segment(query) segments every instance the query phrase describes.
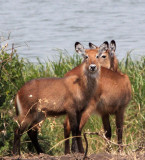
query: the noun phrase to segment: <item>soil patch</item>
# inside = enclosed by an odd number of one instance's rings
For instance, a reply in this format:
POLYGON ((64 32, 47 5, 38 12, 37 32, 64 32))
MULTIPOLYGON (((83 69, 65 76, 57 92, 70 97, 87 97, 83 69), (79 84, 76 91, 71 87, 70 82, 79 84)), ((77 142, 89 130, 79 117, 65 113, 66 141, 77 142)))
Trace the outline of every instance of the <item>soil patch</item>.
MULTIPOLYGON (((83 156, 85 155, 81 154, 73 154, 58 156, 50 156, 47 154, 39 154, 41 155, 33 154, 24 154, 20 156, 10 156, 0 157, 0 159, 5 160, 24 160, 28 159, 33 160, 83 160, 83 156)), ((87 156, 89 157, 84 159, 87 160, 135 160, 133 159, 144 160, 145 158, 145 153, 132 153, 129 155, 119 155, 121 154, 116 155, 104 153, 99 153, 101 154, 93 154, 89 156, 87 156)))

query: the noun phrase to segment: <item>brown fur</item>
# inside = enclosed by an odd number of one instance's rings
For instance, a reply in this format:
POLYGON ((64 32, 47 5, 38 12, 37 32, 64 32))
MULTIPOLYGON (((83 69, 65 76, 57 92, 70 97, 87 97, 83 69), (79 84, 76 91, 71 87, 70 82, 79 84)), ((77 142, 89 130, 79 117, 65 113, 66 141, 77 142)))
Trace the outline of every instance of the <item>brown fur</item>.
MULTIPOLYGON (((113 60, 114 65, 111 64, 111 62, 109 54, 109 50, 108 50, 102 53, 102 55, 106 54, 106 56, 105 61, 104 58, 102 60, 102 56, 99 57, 100 63, 101 65, 106 67, 106 68, 101 67, 100 76, 98 80, 97 81, 97 87, 95 96, 91 101, 88 106, 82 114, 82 115, 79 128, 81 135, 81 131, 83 127, 92 113, 96 112, 100 114, 102 118, 104 129, 106 132, 106 136, 109 140, 111 137, 111 129, 109 119, 109 115, 111 114, 115 114, 116 118, 116 122, 118 139, 118 144, 122 143, 123 120, 124 111, 126 107, 131 99, 131 85, 128 76, 122 73, 117 72, 118 62, 114 53, 113 60), (103 61, 104 60, 105 62, 105 66, 103 62, 103 61), (110 69, 105 69, 109 68, 110 66, 110 69), (111 68, 113 71, 110 70, 111 68)), ((65 154, 69 153, 70 152, 69 147, 69 141, 68 139, 65 143, 65 154)), ((64 132, 65 138, 68 138, 70 133, 69 131, 64 129, 64 132)), ((69 127, 65 125, 69 125, 68 119, 67 117, 64 123, 64 128, 69 128, 69 127)), ((82 142, 80 142, 79 146, 80 146, 79 150, 80 152, 84 152, 82 144, 82 142)), ((65 75, 68 76, 72 75, 76 72, 72 72, 70 71, 65 75)), ((73 69, 76 70, 80 68, 78 68, 73 69)))
MULTIPOLYGON (((20 125, 20 127, 16 129, 15 134, 14 141, 14 145, 13 152, 17 154, 17 149, 20 155, 20 137, 23 132, 27 129, 29 129, 28 134, 34 145, 38 153, 42 152, 37 139, 37 133, 38 131, 36 127, 33 127, 43 120, 48 116, 56 116, 64 114, 67 114, 69 119, 71 131, 73 136, 79 135, 79 126, 80 120, 79 120, 81 112, 83 111, 88 104, 91 98, 94 94, 97 85, 96 78, 99 74, 100 68, 96 55, 99 51, 97 50, 89 52, 85 52, 84 48, 82 47, 80 43, 76 43, 76 50, 83 53, 84 59, 83 63, 77 67, 78 69, 75 74, 67 77, 61 78, 46 78, 34 79, 26 83, 18 92, 16 96, 15 104, 17 114, 17 118, 20 125), (93 67, 95 64, 95 70, 93 67), (88 56, 88 58, 85 57, 88 56)), ((73 137, 72 142, 72 151, 75 152, 77 151, 77 139, 73 137)))
POLYGON ((118 61, 115 54, 113 58, 112 57, 110 61, 111 63, 110 68, 111 70, 116 72, 119 71, 118 68, 118 61))
POLYGON ((110 47, 109 48, 109 44, 106 40, 102 45, 99 46, 101 47, 98 47, 95 45, 91 43, 89 43, 90 50, 91 49, 98 49, 99 53, 98 51, 98 57, 100 53, 100 62, 101 66, 105 67, 106 68, 111 69, 113 71, 117 72, 118 70, 118 62, 117 58, 115 54, 116 47, 116 43, 113 39, 110 43, 110 47))

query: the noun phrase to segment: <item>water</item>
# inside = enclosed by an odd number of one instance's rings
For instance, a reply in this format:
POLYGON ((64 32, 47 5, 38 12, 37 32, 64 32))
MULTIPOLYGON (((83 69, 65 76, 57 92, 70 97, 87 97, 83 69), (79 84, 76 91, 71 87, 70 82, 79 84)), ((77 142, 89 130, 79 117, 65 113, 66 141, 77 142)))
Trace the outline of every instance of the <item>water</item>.
POLYGON ((10 32, 10 40, 7 40, 1 43, 4 45, 7 41, 10 49, 12 43, 14 43, 20 56, 26 57, 35 62, 35 56, 46 60, 48 56, 48 58, 54 58, 57 52, 53 50, 57 48, 62 49, 66 49, 70 54, 74 54, 74 43, 77 41, 81 42, 87 49, 89 41, 97 45, 99 45, 105 41, 111 41, 113 38, 117 44, 117 50, 116 50, 118 58, 121 59, 126 55, 127 51, 134 50, 131 54, 140 55, 145 55, 145 0, 130 0, 132 1, 120 0, 117 1, 113 0, 67 0, 8 0, 1 0, 0 5, 0 30, 1 42, 4 36, 5 40, 10 32))

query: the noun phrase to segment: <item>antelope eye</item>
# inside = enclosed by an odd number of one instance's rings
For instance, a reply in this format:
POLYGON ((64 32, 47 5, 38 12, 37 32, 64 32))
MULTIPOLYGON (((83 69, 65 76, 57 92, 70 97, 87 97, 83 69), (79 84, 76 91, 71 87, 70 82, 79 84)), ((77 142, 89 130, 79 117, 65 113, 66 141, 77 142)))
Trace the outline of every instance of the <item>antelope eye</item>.
POLYGON ((104 56, 103 54, 102 58, 106 58, 105 54, 104 56))
POLYGON ((96 57, 97 58, 99 58, 98 54, 96 57))
POLYGON ((86 54, 85 59, 88 59, 88 56, 86 54))

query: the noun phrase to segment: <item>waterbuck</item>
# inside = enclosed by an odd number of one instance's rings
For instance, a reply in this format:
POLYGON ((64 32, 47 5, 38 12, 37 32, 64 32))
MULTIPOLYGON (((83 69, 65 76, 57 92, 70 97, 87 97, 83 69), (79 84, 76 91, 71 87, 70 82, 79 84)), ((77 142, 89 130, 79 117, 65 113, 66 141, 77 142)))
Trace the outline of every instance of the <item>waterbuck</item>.
MULTIPOLYGON (((131 85, 128 76, 120 72, 117 72, 118 68, 118 63, 117 59, 115 55, 116 44, 114 40, 112 40, 109 48, 108 42, 104 42, 99 48, 94 45, 90 43, 89 45, 91 49, 87 51, 89 52, 88 53, 95 49, 99 50, 98 56, 99 62, 102 67, 101 67, 99 79, 97 81, 97 85, 95 97, 92 98, 91 102, 87 108, 86 106, 86 108, 82 114, 79 127, 79 135, 81 136, 81 132, 83 127, 92 113, 96 112, 99 113, 102 118, 102 120, 105 132, 106 137, 110 140, 111 138, 111 128, 109 118, 110 114, 114 114, 116 118, 116 128, 118 139, 118 144, 122 143, 123 122, 124 112, 126 107, 130 101, 131 99, 131 85)), ((70 135, 70 127, 68 118, 67 117, 64 123, 64 135, 65 139, 68 139, 70 135)), ((66 154, 70 153, 69 142, 69 140, 65 140, 65 154, 66 154)), ((80 137, 78 141, 79 152, 83 153, 84 151, 82 143, 81 137, 80 137)), ((69 76, 74 75, 74 70, 70 70, 65 76, 69 76)), ((76 67, 78 71, 79 72, 79 68, 76 67)))
POLYGON ((77 136, 79 130, 80 116, 82 112, 88 104, 91 98, 96 90, 97 84, 97 80, 99 77, 100 65, 99 65, 97 56, 98 54, 98 50, 92 51, 87 52, 79 42, 75 42, 75 48, 76 52, 82 55, 84 59, 82 63, 78 67, 80 71, 76 71, 76 69, 72 70, 74 74, 70 76, 62 78, 44 78, 34 79, 24 84, 21 89, 17 92, 15 100, 15 104, 17 119, 19 126, 14 133, 14 139, 13 154, 20 154, 20 137, 26 130, 38 154, 43 152, 38 142, 37 138, 38 130, 37 128, 38 124, 48 116, 56 116, 60 115, 67 114, 69 121, 71 130, 74 137, 72 140, 72 152, 76 152, 78 147, 77 146, 77 140, 75 136, 77 136))

